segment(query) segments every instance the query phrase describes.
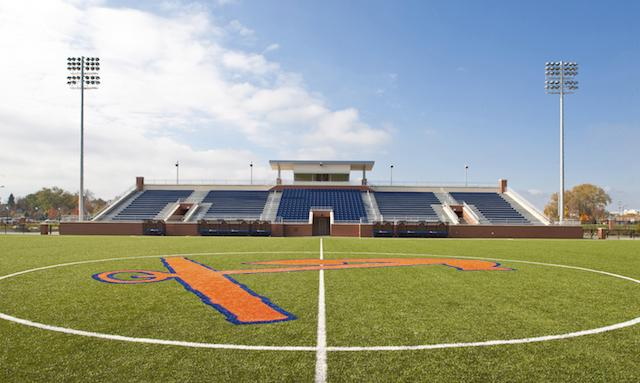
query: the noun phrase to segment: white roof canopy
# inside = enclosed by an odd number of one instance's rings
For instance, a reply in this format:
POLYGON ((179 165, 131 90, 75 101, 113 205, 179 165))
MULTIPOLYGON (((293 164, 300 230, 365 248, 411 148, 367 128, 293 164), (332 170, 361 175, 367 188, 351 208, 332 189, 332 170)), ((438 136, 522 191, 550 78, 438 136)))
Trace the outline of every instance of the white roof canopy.
POLYGON ((374 165, 374 161, 337 161, 331 160, 327 161, 311 160, 270 160, 269 162, 273 170, 292 170, 307 166, 320 167, 326 166, 331 167, 339 166, 344 167, 348 166, 350 171, 371 171, 374 165))

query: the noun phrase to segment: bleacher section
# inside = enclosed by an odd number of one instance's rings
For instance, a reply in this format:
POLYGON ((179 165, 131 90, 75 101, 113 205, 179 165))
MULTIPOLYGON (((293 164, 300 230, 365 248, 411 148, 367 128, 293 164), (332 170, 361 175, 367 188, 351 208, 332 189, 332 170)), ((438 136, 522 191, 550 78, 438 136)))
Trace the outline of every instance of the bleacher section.
POLYGON ((396 219, 414 221, 439 221, 439 217, 430 204, 440 204, 440 202, 434 193, 430 192, 376 192, 374 194, 379 210, 384 220, 392 220, 396 219))
POLYGON ((285 221, 306 221, 309 217, 309 212, 311 207, 333 207, 334 219, 336 222, 353 221, 358 221, 362 218, 366 219, 366 213, 359 190, 341 189, 285 189, 282 194, 277 215, 285 221))
POLYGON ((212 203, 205 215, 203 219, 232 218, 237 218, 256 219, 260 218, 267 200, 269 193, 268 191, 248 191, 226 190, 213 190, 208 193, 202 201, 202 203, 212 203))
POLYGON ((173 203, 185 198, 192 194, 193 190, 146 190, 115 216, 112 220, 145 220, 154 219, 158 213, 164 209, 169 203, 173 203))
POLYGON ((375 161, 313 160, 273 160, 269 162, 275 179, 261 183, 235 181, 222 183, 145 183, 144 177, 136 177, 135 184, 88 222, 60 223, 60 234, 135 235, 273 236, 278 237, 312 236, 383 237, 448 237, 469 238, 473 237, 502 238, 581 238, 583 234, 580 226, 553 225, 534 206, 508 186, 506 179, 500 179, 497 185, 478 185, 468 186, 416 184, 411 185, 375 183, 367 180, 367 173, 372 171, 375 161))
POLYGON ((508 202, 504 200, 500 194, 491 192, 450 192, 451 196, 460 203, 466 202, 469 205, 475 206, 482 215, 492 224, 529 224, 531 223, 511 206, 508 202))

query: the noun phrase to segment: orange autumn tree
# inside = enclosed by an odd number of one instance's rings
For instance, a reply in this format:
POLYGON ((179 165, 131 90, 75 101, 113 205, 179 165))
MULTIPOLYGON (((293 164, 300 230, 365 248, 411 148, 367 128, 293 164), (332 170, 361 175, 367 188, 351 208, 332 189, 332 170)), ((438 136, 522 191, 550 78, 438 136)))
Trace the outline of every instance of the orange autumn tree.
MULTIPOLYGON (((564 202, 565 217, 569 219, 574 219, 579 220, 584 223, 594 223, 603 219, 607 216, 606 206, 611 202, 611 198, 601 187, 591 184, 582 184, 574 187, 570 190, 565 191, 564 202)), ((558 192, 551 195, 549 203, 545 206, 544 213, 547 217, 553 221, 558 221, 558 192)))

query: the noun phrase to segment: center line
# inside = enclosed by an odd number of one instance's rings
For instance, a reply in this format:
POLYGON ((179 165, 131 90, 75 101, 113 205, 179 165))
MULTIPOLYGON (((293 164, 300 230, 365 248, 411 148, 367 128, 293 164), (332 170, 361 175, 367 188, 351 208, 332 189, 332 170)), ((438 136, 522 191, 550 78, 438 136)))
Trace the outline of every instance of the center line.
MULTIPOLYGON (((324 269, 319 269, 319 284, 318 307, 317 345, 316 348, 316 358, 315 381, 317 383, 325 383, 327 378, 327 353, 326 330, 325 298, 324 275, 324 269)), ((320 242, 320 260, 324 260, 323 253, 323 240, 321 237, 320 242)))

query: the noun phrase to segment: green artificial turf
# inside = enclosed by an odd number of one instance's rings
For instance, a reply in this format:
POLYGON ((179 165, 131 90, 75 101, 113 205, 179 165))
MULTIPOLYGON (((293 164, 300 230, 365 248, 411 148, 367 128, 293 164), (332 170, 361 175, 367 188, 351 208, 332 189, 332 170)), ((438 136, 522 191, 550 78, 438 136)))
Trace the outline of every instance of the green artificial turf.
MULTIPOLYGON (((515 271, 462 271, 437 265, 325 271, 327 346, 391 346, 480 341, 553 335, 604 326, 640 316, 640 284, 582 271, 515 262, 519 260, 587 267, 640 279, 640 241, 538 240, 423 240, 324 238, 324 258, 460 257, 505 259, 499 263, 515 271), (390 256, 370 253, 397 253, 390 256)), ((33 268, 70 262, 119 258, 115 260, 67 266, 33 272, 0 281, 0 312, 29 320, 74 329, 128 336, 197 342, 279 346, 315 346, 317 326, 318 271, 233 275, 235 279, 297 317, 293 321, 255 325, 235 325, 173 280, 139 285, 105 284, 90 278, 95 273, 126 269, 166 270, 159 259, 163 255, 184 255, 218 270, 266 267, 246 264, 255 261, 318 258, 320 238, 107 237, 0 236, 0 276, 33 268)), ((314 381, 315 351, 253 351, 200 349, 107 340, 57 333, 0 320, 0 382, 45 381, 314 381)), ((640 381, 640 325, 605 333, 542 343, 415 351, 388 351, 328 352, 328 381, 443 381, 483 382, 488 381, 640 381)))

